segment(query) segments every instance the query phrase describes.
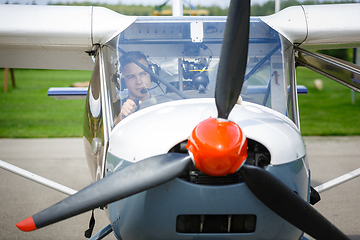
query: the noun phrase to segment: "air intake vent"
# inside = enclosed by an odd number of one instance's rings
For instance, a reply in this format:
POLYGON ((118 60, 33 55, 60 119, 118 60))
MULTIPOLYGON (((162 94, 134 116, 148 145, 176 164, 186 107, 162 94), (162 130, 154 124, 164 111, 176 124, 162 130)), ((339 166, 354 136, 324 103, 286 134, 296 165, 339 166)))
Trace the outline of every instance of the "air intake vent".
POLYGON ((176 223, 176 230, 178 233, 199 234, 204 233, 202 234, 231 233, 251 233, 255 231, 256 223, 256 215, 178 215, 176 223))
POLYGON ((180 178, 189 182, 198 184, 207 185, 215 185, 213 186, 220 185, 226 185, 238 183, 243 182, 243 178, 240 173, 231 174, 224 176, 216 177, 208 175, 204 173, 197 169, 191 169, 189 173, 185 173, 178 178, 180 178))

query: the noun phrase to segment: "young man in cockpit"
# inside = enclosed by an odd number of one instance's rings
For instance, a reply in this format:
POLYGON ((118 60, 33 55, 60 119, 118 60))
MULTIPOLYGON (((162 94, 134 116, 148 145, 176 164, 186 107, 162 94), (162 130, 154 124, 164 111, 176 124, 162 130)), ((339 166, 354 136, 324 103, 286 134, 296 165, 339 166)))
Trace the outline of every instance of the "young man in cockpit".
POLYGON ((123 55, 120 59, 120 69, 122 76, 121 84, 125 84, 128 89, 129 93, 128 97, 122 99, 122 104, 121 111, 115 122, 116 124, 122 119, 128 116, 138 110, 139 106, 142 102, 150 97, 149 90, 151 83, 151 79, 150 74, 143 69, 131 60, 130 56, 134 58, 146 67, 149 67, 146 56, 138 51, 128 52, 128 55, 123 55))

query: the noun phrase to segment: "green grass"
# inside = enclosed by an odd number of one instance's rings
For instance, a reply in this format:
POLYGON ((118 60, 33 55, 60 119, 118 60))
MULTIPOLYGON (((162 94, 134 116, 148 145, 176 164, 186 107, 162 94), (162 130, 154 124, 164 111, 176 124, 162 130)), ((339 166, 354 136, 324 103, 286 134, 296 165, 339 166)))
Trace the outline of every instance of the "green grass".
POLYGON ((319 135, 323 136, 338 135, 360 135, 360 93, 355 92, 355 104, 352 103, 351 93, 350 89, 336 82, 305 68, 297 68, 297 83, 300 85, 305 85, 308 89, 308 95, 299 95, 299 105, 301 129, 302 135, 319 135), (314 79, 322 79, 324 88, 320 91, 314 88, 314 79))
MULTIPOLYGON (((0 138, 7 138, 74 137, 82 137, 82 131, 83 117, 85 100, 56 100, 47 96, 47 90, 51 87, 66 87, 75 82, 89 80, 91 76, 91 71, 34 70, 22 69, 15 69, 16 88, 12 88, 10 84, 8 93, 3 93, 3 69, 0 69, 0 138)), ((355 92, 355 105, 351 101, 351 93, 349 89, 333 81, 304 68, 298 68, 297 73, 297 78, 298 84, 304 85, 308 88, 309 94, 299 96, 299 102, 301 129, 302 135, 360 135, 360 93, 355 92), (313 81, 318 78, 323 80, 324 89, 320 92, 313 87, 313 81)))
POLYGON ((3 73, 3 69, 0 69, 0 137, 5 138, 20 138, 63 137, 78 137, 82 136, 82 128, 85 100, 57 100, 47 96, 47 90, 51 87, 69 87, 73 82, 89 80, 91 76, 91 71, 73 71, 51 70, 37 70, 15 69, 14 74, 15 76, 16 88, 12 88, 9 75, 9 91, 4 94, 3 73))

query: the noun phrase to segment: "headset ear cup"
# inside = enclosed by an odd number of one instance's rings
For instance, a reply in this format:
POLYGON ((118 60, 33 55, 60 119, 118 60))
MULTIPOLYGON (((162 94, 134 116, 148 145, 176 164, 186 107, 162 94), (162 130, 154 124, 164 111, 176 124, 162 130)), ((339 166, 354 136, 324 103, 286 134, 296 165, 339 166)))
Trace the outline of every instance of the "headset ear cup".
MULTIPOLYGON (((160 73, 161 68, 156 64, 149 63, 149 69, 155 74, 159 76, 159 71, 160 73)), ((157 84, 160 82, 155 78, 156 77, 151 76, 151 82, 153 82, 157 84)))

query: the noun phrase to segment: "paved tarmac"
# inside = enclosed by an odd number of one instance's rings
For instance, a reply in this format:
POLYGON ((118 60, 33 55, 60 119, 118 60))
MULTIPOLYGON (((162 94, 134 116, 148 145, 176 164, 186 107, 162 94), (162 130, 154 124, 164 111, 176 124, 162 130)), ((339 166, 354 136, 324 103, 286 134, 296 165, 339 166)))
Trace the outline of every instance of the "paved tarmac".
MULTIPOLYGON (((88 227, 91 212, 86 213, 36 231, 24 233, 17 229, 15 224, 20 221, 63 199, 66 195, 32 182, 0 168, 0 239, 85 239, 83 234, 88 227)), ((0 139, 0 159, 74 189, 79 190, 90 184, 91 180, 84 154, 82 138, 69 138, 67 139, 0 139)), ((360 136, 358 137, 305 137, 312 177, 312 185, 316 186, 360 167, 360 136)), ((353 240, 360 240, 360 177, 322 193, 320 202, 314 207, 353 240)), ((101 210, 95 210, 96 223, 94 233, 106 226, 109 222, 105 213, 101 210)), ((108 235, 107 240, 115 239, 114 235, 108 235)))

